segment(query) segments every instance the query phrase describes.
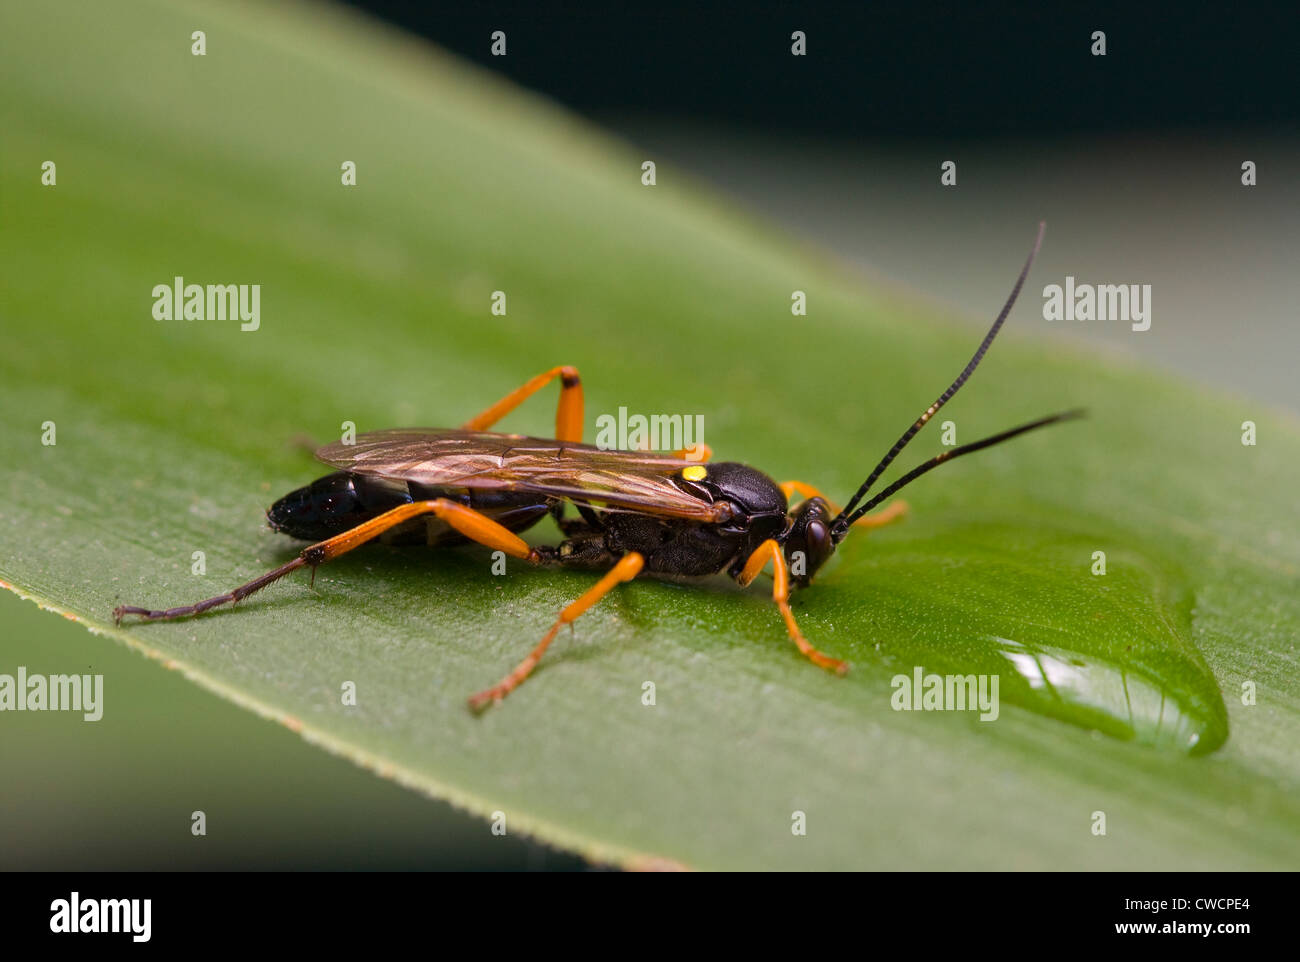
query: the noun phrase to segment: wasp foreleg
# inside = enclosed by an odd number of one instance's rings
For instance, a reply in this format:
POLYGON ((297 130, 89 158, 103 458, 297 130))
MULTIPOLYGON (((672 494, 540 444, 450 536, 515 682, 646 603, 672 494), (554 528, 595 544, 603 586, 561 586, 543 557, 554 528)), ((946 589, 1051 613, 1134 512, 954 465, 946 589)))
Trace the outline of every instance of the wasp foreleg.
POLYGON ((787 566, 780 545, 774 540, 770 539, 763 542, 751 555, 736 580, 743 586, 750 584, 770 559, 773 564, 773 599, 778 606, 786 625, 789 636, 803 654, 819 666, 841 675, 849 671, 848 663, 831 657, 819 651, 806 640, 798 627, 789 604, 789 580, 787 566))
MULTIPOLYGON (((867 528, 879 527, 900 519, 908 513, 909 507, 905 501, 899 500, 873 515, 864 516, 854 523, 854 527, 867 528)), ((818 497, 825 501, 833 514, 838 514, 840 509, 815 486, 797 480, 783 482, 779 486, 788 500, 796 493, 806 499, 818 497)))

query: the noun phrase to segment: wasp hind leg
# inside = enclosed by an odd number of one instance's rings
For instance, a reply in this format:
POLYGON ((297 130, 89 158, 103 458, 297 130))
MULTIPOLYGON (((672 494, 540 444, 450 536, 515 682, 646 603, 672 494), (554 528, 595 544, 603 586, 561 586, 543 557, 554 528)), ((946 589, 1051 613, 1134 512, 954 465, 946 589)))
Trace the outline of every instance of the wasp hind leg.
POLYGON ((644 557, 636 552, 628 552, 592 588, 562 610, 555 623, 527 657, 508 675, 495 685, 470 697, 469 704, 470 710, 479 711, 493 703, 499 702, 528 678, 564 624, 570 624, 596 604, 615 587, 636 577, 644 566, 644 557))
POLYGON ((473 541, 533 563, 541 563, 542 555, 508 529, 471 508, 445 499, 434 499, 403 504, 342 533, 306 548, 293 560, 227 593, 190 605, 161 610, 130 606, 120 606, 114 610, 114 621, 119 624, 125 615, 137 615, 144 621, 173 619, 198 614, 223 604, 236 603, 301 567, 310 566, 314 574, 316 567, 356 548, 387 531, 421 515, 434 515, 473 541))
POLYGON ((773 599, 778 606, 791 639, 803 654, 816 665, 842 675, 850 669, 848 663, 831 657, 819 651, 806 640, 798 627, 789 604, 789 578, 785 559, 780 547, 775 540, 769 539, 761 544, 750 556, 736 580, 743 586, 749 585, 770 560, 773 564, 773 599))
POLYGON ((553 368, 533 378, 464 424, 463 429, 473 431, 484 431, 489 429, 533 394, 545 386, 557 376, 561 377, 561 392, 556 415, 556 436, 558 440, 574 443, 581 443, 583 435, 584 402, 580 376, 576 367, 566 365, 553 368))

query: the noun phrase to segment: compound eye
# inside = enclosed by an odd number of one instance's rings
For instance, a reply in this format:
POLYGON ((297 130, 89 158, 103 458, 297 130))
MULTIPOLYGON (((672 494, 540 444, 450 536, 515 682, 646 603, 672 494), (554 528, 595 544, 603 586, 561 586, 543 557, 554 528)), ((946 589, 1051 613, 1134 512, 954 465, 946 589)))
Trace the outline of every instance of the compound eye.
POLYGON ((807 544, 809 552, 818 558, 823 557, 828 553, 830 545, 830 533, 827 525, 820 521, 813 521, 808 524, 806 531, 807 544))

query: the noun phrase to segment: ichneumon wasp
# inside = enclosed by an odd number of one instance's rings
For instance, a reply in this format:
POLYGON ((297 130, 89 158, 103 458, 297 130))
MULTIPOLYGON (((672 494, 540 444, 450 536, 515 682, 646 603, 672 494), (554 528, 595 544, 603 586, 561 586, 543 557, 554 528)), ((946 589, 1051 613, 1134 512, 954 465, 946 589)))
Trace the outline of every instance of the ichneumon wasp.
POLYGON ((760 471, 739 463, 706 463, 707 452, 664 454, 607 450, 583 444, 583 393, 577 369, 563 365, 540 374, 457 429, 396 429, 368 433, 318 449, 316 457, 339 470, 277 500, 267 513, 271 527, 292 537, 315 542, 289 562, 225 594, 192 604, 163 610, 121 605, 113 616, 137 615, 146 620, 181 618, 241 600, 301 567, 315 568, 382 535, 390 543, 415 542, 438 546, 475 542, 537 565, 606 569, 598 582, 561 612, 552 628, 509 675, 469 700, 476 710, 503 698, 528 677, 558 633, 618 585, 641 575, 678 578, 727 574, 744 587, 770 563, 773 568, 773 597, 792 641, 813 663, 842 675, 848 665, 817 650, 802 636, 789 605, 790 587, 807 585, 852 529, 882 526, 907 511, 900 501, 873 515, 868 512, 922 475, 944 463, 1041 427, 1081 416, 1080 410, 1054 414, 937 454, 867 499, 870 489, 908 443, 974 372, 1001 328, 1024 283, 1043 237, 1043 225, 1006 303, 962 372, 901 436, 841 510, 813 486, 795 480, 779 484, 760 471), (561 386, 554 440, 490 432, 489 428, 558 376, 561 386), (548 515, 553 517, 565 538, 555 546, 529 546, 518 534, 548 515), (578 517, 565 517, 570 504, 578 517))

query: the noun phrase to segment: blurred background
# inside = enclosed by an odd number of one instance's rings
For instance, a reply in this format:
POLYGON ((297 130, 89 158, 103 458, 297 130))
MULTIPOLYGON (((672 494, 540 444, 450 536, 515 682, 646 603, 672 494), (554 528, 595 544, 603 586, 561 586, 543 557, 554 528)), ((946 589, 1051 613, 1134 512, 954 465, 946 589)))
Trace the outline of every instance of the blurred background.
MULTIPOLYGON (((1122 322, 1054 323, 1106 350, 1291 411, 1300 409, 1293 368, 1300 344, 1292 282, 1297 264, 1293 221, 1300 206, 1295 13, 1274 8, 1092 5, 1077 13, 1029 4, 959 10, 919 3, 884 11, 868 5, 694 4, 680 12, 658 2, 636 12, 538 11, 525 4, 483 3, 467 8, 357 0, 346 6, 434 43, 559 103, 634 145, 658 165, 657 178, 688 177, 711 185, 731 202, 783 225, 826 258, 841 259, 877 282, 909 288, 982 325, 1001 304, 1040 217, 1050 226, 1020 320, 1033 337, 1042 285, 1073 275, 1081 282, 1151 284, 1152 329, 1135 334, 1122 322), (1069 193, 1060 209, 1029 209, 1023 198, 1069 193), (957 186, 940 186, 940 164, 957 164, 957 186), (806 35, 807 56, 791 60, 791 33, 806 35), (1242 162, 1256 163, 1258 187, 1241 185, 1242 162), (491 33, 507 35, 507 56, 491 56, 491 33), (1096 30, 1106 32, 1106 56, 1090 55, 1096 30)), ((25 664, 31 672, 67 670, 69 654, 93 672, 112 671, 115 708, 94 726, 73 717, 6 717, 0 747, 0 868, 582 868, 585 862, 518 838, 493 838, 484 824, 337 760, 129 651, 0 591, 0 665, 25 664), (239 812, 243 823, 185 845, 154 829, 192 797, 239 812)))
POLYGON ((902 284, 984 325, 1004 299, 1036 222, 1047 218, 1048 234, 1029 291, 1072 275, 1081 283, 1150 283, 1154 312, 1151 329, 1140 334, 1117 322, 1056 322, 1078 339, 1294 411, 1300 408, 1291 359, 1300 354, 1300 327, 1291 279, 1297 264, 1293 216, 1300 206, 1300 102, 1293 58, 1300 35, 1295 7, 1268 5, 1091 4, 1073 9, 1037 4, 698 4, 685 11, 655 3, 630 14, 546 12, 505 4, 474 4, 470 10, 387 0, 357 0, 350 5, 423 36, 490 70, 557 100, 642 149, 662 178, 686 175, 703 180, 738 204, 764 215, 879 282, 902 284), (497 29, 507 33, 507 56, 492 56, 490 38, 497 29), (957 163, 957 186, 940 186, 940 164, 957 163), (1024 198, 1061 197, 1060 207, 1030 209, 1024 198), (1241 164, 1255 162, 1258 186, 1243 187, 1241 164), (793 32, 805 34, 807 55, 791 57, 793 32), (1106 56, 1092 55, 1094 31, 1105 32, 1106 56), (982 236, 980 247, 956 239, 982 236))

